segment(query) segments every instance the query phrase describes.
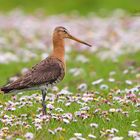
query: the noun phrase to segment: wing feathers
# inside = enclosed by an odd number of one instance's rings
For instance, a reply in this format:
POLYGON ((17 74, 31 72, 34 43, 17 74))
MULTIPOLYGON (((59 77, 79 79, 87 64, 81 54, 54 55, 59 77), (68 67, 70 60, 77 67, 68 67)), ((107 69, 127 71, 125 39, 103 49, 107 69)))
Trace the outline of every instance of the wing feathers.
POLYGON ((64 74, 64 70, 63 63, 61 61, 56 58, 49 57, 47 58, 36 65, 24 75, 14 82, 9 85, 2 88, 1 87, 1 91, 2 91, 6 93, 12 90, 18 90, 27 88, 31 88, 31 87, 40 85, 50 83, 57 80, 61 76, 63 80, 64 74))

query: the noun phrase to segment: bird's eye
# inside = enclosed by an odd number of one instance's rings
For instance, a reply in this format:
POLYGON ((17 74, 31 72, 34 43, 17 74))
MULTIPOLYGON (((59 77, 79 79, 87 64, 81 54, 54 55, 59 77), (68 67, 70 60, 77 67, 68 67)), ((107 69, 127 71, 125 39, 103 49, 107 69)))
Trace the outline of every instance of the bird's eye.
POLYGON ((67 33, 67 31, 65 30, 62 31, 65 33, 67 33))
POLYGON ((57 32, 62 32, 66 34, 67 32, 67 30, 65 29, 61 29, 57 32))
POLYGON ((66 30, 62 31, 65 33, 66 33, 66 30))

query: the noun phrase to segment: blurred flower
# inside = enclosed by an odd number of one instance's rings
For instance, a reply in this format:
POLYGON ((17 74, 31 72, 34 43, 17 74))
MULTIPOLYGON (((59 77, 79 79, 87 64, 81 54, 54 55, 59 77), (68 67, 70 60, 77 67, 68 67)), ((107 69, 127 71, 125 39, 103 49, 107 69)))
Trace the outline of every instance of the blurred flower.
POLYGON ((101 81, 102 83, 104 79, 101 79, 97 80, 93 82, 92 81, 92 85, 97 85, 101 83, 101 81))
POLYGON ((82 134, 80 133, 74 133, 74 136, 78 137, 82 137, 82 134))
POLYGON ((91 134, 90 134, 87 136, 91 139, 96 139, 96 136, 91 134))
POLYGON ((132 85, 132 81, 128 80, 125 80, 126 84, 131 85, 132 85))
POLYGON ((116 110, 115 108, 111 108, 110 107, 109 112, 113 113, 117 111, 116 110))
POLYGON ((47 106, 46 107, 51 110, 55 108, 54 107, 52 104, 47 104, 47 106))
POLYGON ((74 76, 79 76, 81 73, 82 75, 83 69, 79 68, 71 68, 69 71, 69 73, 73 75, 74 76))
POLYGON ((135 131, 131 130, 129 131, 128 132, 128 136, 131 137, 135 137, 139 136, 140 138, 140 132, 135 131))
POLYGON ((108 81, 111 82, 115 82, 115 79, 113 78, 109 78, 108 81))
POLYGON ((67 124, 69 124, 71 122, 67 119, 63 119, 63 122, 67 124))
POLYGON ((77 140, 77 138, 75 137, 73 137, 68 140, 77 140))
POLYGON ((108 74, 111 76, 115 75, 116 73, 116 71, 112 71, 108 74))
POLYGON ((52 130, 50 129, 49 129, 48 128, 48 132, 53 135, 56 133, 52 130))
POLYGON ((96 123, 91 123, 90 126, 94 128, 98 128, 98 124, 96 123))
POLYGON ((29 132, 28 131, 25 135, 25 138, 28 140, 32 140, 34 137, 33 133, 29 132))
POLYGON ((56 133, 62 131, 64 129, 61 127, 59 127, 55 129, 54 132, 56 133))
POLYGON ((76 88, 80 91, 83 92, 87 90, 87 84, 85 83, 83 83, 81 84, 76 88))
POLYGON ((80 62, 85 63, 89 62, 88 58, 87 58, 83 55, 79 55, 76 57, 76 61, 80 62))
POLYGON ((100 87, 101 90, 107 90, 109 88, 108 85, 102 84, 100 87))
POLYGON ((107 140, 123 140, 124 138, 123 137, 119 137, 115 136, 115 137, 110 138, 107 140))
POLYGON ((65 89, 62 89, 61 91, 56 94, 59 95, 70 95, 73 94, 69 91, 65 89))

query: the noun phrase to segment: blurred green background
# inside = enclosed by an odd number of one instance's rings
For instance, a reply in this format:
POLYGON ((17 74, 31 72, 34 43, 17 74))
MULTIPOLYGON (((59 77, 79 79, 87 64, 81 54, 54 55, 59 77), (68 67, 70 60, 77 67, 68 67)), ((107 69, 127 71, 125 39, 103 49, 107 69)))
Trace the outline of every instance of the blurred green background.
POLYGON ((86 14, 93 11, 95 12, 99 12, 103 10, 107 12, 111 11, 117 8, 125 9, 125 10, 130 12, 133 13, 139 13, 140 11, 140 0, 72 0, 74 1, 70 0, 0 0, 0 11, 9 11, 17 8, 22 9, 26 12, 33 12, 39 9, 41 9, 47 14, 51 14, 68 13, 75 10, 78 11, 79 11, 80 14, 86 14))

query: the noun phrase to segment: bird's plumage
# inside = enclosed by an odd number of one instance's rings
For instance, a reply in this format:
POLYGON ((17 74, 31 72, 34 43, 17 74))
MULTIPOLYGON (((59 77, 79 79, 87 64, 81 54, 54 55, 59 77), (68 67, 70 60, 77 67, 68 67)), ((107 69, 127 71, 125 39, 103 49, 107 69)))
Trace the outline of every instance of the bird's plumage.
POLYGON ((53 50, 51 55, 47 58, 43 60, 39 63, 36 65, 25 74, 15 81, 6 86, 2 87, 0 90, 1 91, 5 93, 13 92, 17 91, 16 92, 23 90, 27 90, 34 89, 41 90, 42 94, 42 110, 43 114, 46 114, 46 107, 45 103, 46 91, 49 86, 50 88, 50 85, 53 85, 57 83, 63 79, 65 74, 65 56, 64 58, 65 52, 64 39, 67 38, 71 39, 86 45, 91 47, 91 45, 87 43, 76 38, 69 33, 65 27, 59 26, 60 27, 56 27, 53 34, 53 50))
POLYGON ((35 88, 41 89, 41 88, 46 86, 47 87, 48 85, 52 85, 61 80, 62 80, 65 74, 64 66, 62 62, 58 59, 53 57, 49 57, 43 60, 39 63, 33 67, 28 71, 27 71, 25 75, 21 76, 20 78, 8 85, 0 89, 5 93, 7 93, 11 91, 17 90, 32 89, 37 89, 35 88))

